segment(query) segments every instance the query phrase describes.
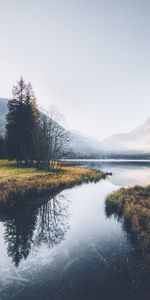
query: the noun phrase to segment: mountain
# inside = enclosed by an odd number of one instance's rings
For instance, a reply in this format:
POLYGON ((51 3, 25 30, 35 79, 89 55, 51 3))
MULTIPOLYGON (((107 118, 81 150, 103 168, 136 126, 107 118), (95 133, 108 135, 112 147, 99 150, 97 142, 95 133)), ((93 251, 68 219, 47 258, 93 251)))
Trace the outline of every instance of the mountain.
MULTIPOLYGON (((130 132, 126 133, 121 133, 113 135, 106 139, 101 141, 90 136, 85 135, 77 131, 70 131, 69 133, 71 137, 70 147, 72 155, 77 156, 75 157, 80 157, 84 156, 93 158, 118 156, 133 155, 137 154, 138 155, 150 153, 150 118, 148 118, 145 123, 130 132)), ((0 135, 4 134, 6 121, 7 107, 8 99, 4 98, 0 98, 0 135)))
POLYGON ((102 143, 99 140, 94 138, 90 136, 85 135, 76 130, 72 130, 70 133, 71 138, 70 147, 72 150, 73 148, 73 152, 80 155, 93 156, 93 155, 96 156, 104 151, 102 143))
MULTIPOLYGON (((86 136, 77 131, 70 131, 69 133, 71 138, 70 147, 72 153, 73 151, 73 155, 77 155, 77 156, 81 155, 88 156, 94 155, 95 156, 101 152, 101 148, 102 148, 101 142, 97 140, 92 137, 86 136)), ((3 134, 4 134, 5 130, 6 121, 7 107, 8 99, 0 98, 0 135, 3 134)), ((41 114, 43 114, 42 111, 41 114)))
POLYGON ((0 98, 0 136, 1 134, 3 135, 5 131, 6 120, 7 108, 8 99, 6 98, 0 98))
POLYGON ((146 153, 150 153, 150 118, 148 118, 145 123, 133 130, 127 133, 117 134, 113 135, 110 137, 104 140, 103 139, 103 144, 105 144, 106 148, 109 147, 115 147, 119 149, 119 148, 125 151, 130 151, 146 153))

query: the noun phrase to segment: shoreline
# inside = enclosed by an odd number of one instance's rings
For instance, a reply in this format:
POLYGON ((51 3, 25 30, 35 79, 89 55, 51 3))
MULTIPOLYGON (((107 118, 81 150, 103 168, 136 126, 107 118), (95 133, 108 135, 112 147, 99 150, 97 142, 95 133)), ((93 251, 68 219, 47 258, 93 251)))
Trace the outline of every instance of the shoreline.
POLYGON ((136 185, 132 187, 126 188, 122 188, 110 194, 106 197, 105 208, 106 213, 109 218, 112 215, 122 220, 124 228, 129 234, 132 241, 134 245, 140 254, 141 257, 148 262, 150 262, 150 257, 149 253, 150 245, 150 185, 144 186, 146 187, 136 185))
POLYGON ((59 172, 52 171, 54 172, 38 170, 31 168, 21 167, 17 167, 15 163, 11 163, 6 161, 0 161, 0 208, 8 207, 12 207, 22 200, 22 199, 26 199, 27 202, 32 198, 46 195, 56 193, 63 190, 63 189, 72 187, 84 183, 93 182, 97 182, 101 179, 103 179, 108 175, 103 172, 97 170, 87 169, 69 166, 63 166, 59 172))

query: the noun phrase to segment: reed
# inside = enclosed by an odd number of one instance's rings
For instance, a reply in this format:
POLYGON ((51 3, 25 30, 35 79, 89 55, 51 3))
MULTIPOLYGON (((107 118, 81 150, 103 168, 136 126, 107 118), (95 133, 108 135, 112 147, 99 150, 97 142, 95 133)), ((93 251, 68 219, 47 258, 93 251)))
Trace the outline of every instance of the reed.
POLYGON ((144 187, 136 186, 129 188, 123 188, 109 195, 106 199, 106 204, 105 208, 106 210, 107 216, 111 216, 113 214, 119 218, 121 217, 123 219, 123 223, 124 227, 130 235, 131 238, 139 252, 142 257, 150 262, 150 185, 144 187))

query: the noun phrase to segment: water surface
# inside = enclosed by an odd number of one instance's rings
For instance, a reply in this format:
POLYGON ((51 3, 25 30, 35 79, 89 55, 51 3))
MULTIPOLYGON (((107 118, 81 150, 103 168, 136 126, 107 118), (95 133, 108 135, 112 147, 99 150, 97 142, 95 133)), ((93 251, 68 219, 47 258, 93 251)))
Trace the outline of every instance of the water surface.
POLYGON ((121 221, 118 221, 114 216, 107 218, 105 211, 105 198, 107 194, 123 186, 127 186, 137 184, 145 184, 150 183, 150 162, 114 161, 79 161, 80 165, 105 171, 113 172, 113 176, 109 176, 108 178, 97 183, 84 184, 64 191, 54 197, 49 197, 45 203, 39 207, 33 204, 25 204, 18 208, 16 212, 0 214, 0 299, 24 299, 85 300, 90 299, 95 300, 100 299, 104 300, 115 299, 150 299, 148 294, 139 285, 139 272, 137 275, 137 267, 140 261, 137 261, 136 252, 130 238, 124 230, 121 221))

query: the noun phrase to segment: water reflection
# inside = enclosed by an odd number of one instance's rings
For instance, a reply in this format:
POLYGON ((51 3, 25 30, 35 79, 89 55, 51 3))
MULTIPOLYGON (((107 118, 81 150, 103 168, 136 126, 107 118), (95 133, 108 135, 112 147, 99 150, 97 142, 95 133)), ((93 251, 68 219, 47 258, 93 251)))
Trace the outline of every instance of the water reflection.
MULTIPOLYGON (((109 218, 113 215, 122 225, 123 230, 126 231, 131 242, 133 247, 133 254, 136 261, 132 282, 132 286, 131 291, 133 299, 137 300, 138 299, 150 299, 150 289, 149 285, 150 275, 150 241, 149 212, 144 210, 145 215, 143 214, 142 207, 142 200, 138 199, 141 205, 139 210, 137 210, 135 205, 135 211, 134 215, 130 218, 125 217, 119 209, 114 207, 110 207, 108 201, 105 206, 105 212, 108 218, 109 218)), ((149 209, 149 204, 147 200, 147 210, 149 209)))
MULTIPOLYGON (((144 180, 149 177, 150 171, 149 165, 145 163, 130 163, 122 162, 104 163, 95 162, 90 166, 90 162, 86 163, 82 162, 82 165, 110 172, 113 172, 113 176, 97 183, 90 183, 70 189, 50 199, 44 198, 45 203, 38 206, 21 203, 21 207, 17 207, 14 212, 0 215, 1 224, 0 241, 1 252, 0 263, 0 298, 5 299, 25 300, 28 299, 62 300, 91 299, 95 300, 104 299, 108 300, 112 299, 119 300, 127 299, 134 300, 143 300, 150 299, 150 294, 149 282, 150 278, 149 269, 149 257, 146 261, 142 259, 142 255, 139 250, 139 246, 134 243, 129 232, 120 221, 113 216, 107 218, 105 212, 105 197, 114 190, 119 189, 119 183, 125 186, 131 183, 131 176, 133 185, 137 182, 142 183, 141 179, 146 175, 144 180), (6 251, 6 247, 10 258, 8 258, 6 251)), ((147 248, 147 255, 149 256, 150 249, 147 248)), ((142 235, 144 238, 144 226, 142 235)))
POLYGON ((150 184, 150 160, 146 161, 142 160, 137 161, 119 160, 74 160, 72 161, 76 163, 83 167, 101 170, 105 172, 112 172, 114 176, 109 176, 108 179, 114 185, 122 187, 123 186, 135 185, 136 184, 145 185, 150 184))
POLYGON ((63 194, 59 194, 43 205, 39 208, 38 213, 38 217, 37 228, 34 243, 37 247, 40 247, 44 243, 50 248, 58 244, 64 239, 66 231, 69 229, 68 216, 68 205, 69 201, 63 194))
POLYGON ((12 262, 17 266, 18 266, 20 262, 24 257, 25 260, 28 256, 30 252, 33 241, 33 233, 36 225, 37 215, 37 210, 30 211, 26 212, 26 210, 22 210, 24 211, 17 211, 17 213, 12 215, 11 218, 4 222, 4 226, 5 230, 4 237, 5 242, 7 245, 7 250, 8 256, 12 258, 12 262))
POLYGON ((16 207, 14 212, 8 214, 6 213, 0 216, 0 221, 4 220, 3 221, 4 233, 4 239, 7 246, 7 253, 17 268, 22 259, 26 259, 30 253, 32 248, 38 248, 45 244, 50 248, 60 243, 64 238, 66 232, 69 228, 69 224, 67 223, 68 207, 68 200, 64 195, 60 194, 55 196, 46 203, 43 204, 40 208, 34 207, 26 207, 22 206, 18 208, 16 207))

